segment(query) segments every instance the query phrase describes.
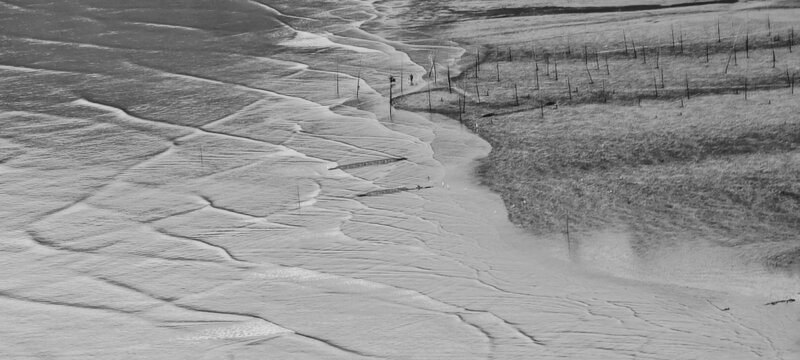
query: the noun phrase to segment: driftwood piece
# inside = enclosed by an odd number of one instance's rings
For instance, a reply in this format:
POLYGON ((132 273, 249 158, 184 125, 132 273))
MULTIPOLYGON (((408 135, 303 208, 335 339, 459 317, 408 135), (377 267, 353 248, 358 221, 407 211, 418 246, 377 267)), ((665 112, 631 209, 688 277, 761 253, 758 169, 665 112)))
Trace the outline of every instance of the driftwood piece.
POLYGON ((401 157, 397 158, 391 158, 375 160, 355 163, 347 164, 331 168, 328 170, 343 170, 363 167, 377 165, 385 164, 402 161, 408 159, 405 157, 401 157))
POLYGON ((418 185, 415 187, 403 187, 388 189, 371 191, 366 193, 355 195, 358 197, 376 196, 389 194, 401 192, 405 191, 420 190, 425 189, 432 188, 432 186, 422 186, 418 185))

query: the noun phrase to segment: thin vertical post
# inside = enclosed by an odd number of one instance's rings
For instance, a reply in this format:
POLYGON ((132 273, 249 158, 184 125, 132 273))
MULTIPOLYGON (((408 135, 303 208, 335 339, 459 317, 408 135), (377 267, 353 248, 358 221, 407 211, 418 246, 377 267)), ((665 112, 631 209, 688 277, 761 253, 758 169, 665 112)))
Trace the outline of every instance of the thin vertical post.
POLYGON ((567 77, 567 89, 569 100, 572 100, 572 97, 571 92, 572 94, 571 88, 570 79, 568 75, 567 77))
POLYGON ((432 110, 431 93, 430 86, 430 82, 428 82, 427 85, 427 94, 429 106, 429 114, 432 110))
POLYGON ((675 50, 675 42, 674 29, 674 25, 672 24, 670 25, 672 42, 671 49, 671 50, 674 54, 675 50))
POLYGON ((627 40, 625 30, 623 30, 623 35, 624 51, 626 56, 628 55, 627 40))
POLYGON ((588 51, 587 46, 588 45, 584 44, 583 49, 583 55, 585 64, 588 64, 588 51))
POLYGON ((605 80, 602 80, 602 88, 603 102, 606 103, 607 101, 607 95, 605 87, 605 80))
POLYGON ((558 73, 557 62, 558 61, 554 60, 554 69, 555 81, 559 80, 558 79, 558 73))
POLYGON ((404 82, 403 65, 401 61, 400 72, 400 76, 399 80, 400 84, 401 95, 404 94, 404 88, 403 84, 404 82))
POLYGON ((476 79, 479 78, 480 60, 479 61, 480 57, 479 49, 476 49, 475 71, 475 77, 476 79))
POLYGON ((747 81, 747 76, 745 76, 744 79, 744 99, 747 100, 747 90, 748 86, 747 81))
POLYGON ((544 103, 542 98, 540 95, 540 115, 543 120, 544 118, 544 114, 543 109, 544 103))
POLYGON ((642 54, 643 60, 643 64, 647 64, 646 59, 646 46, 643 45, 642 48, 642 54))
POLYGON ((771 32, 771 23, 770 18, 768 15, 766 21, 767 22, 768 34, 768 38, 772 39, 771 32))
POLYGON ((549 61, 550 57, 549 54, 545 54, 545 64, 546 66, 545 75, 549 77, 550 73, 549 72, 549 61))
POLYGON ((776 64, 776 57, 774 47, 772 50, 772 68, 775 68, 776 64))
POLYGON ((690 99, 690 91, 689 87, 688 74, 685 74, 685 78, 686 94, 687 100, 690 99))
MULTIPOLYGON (((431 69, 433 73, 434 79, 434 83, 438 83, 438 79, 437 74, 438 72, 436 68, 436 55, 434 52, 434 56, 433 56, 431 69)), ((402 88, 401 91, 402 93, 402 88)))
POLYGON ((657 70, 660 66, 660 57, 661 47, 659 44, 657 49, 656 56, 656 60, 655 67, 657 70))
POLYGON ((480 95, 479 91, 478 82, 476 78, 475 84, 475 88, 477 100, 477 103, 480 104, 480 95))
POLYGON ((596 70, 600 70, 599 63, 599 56, 596 50, 595 52, 595 58, 596 70))
POLYGON ((654 73, 653 78, 654 94, 657 99, 658 96, 658 88, 656 76, 654 73))
POLYGON ((568 256, 571 257, 572 255, 572 247, 570 238, 569 227, 569 214, 567 211, 566 218, 566 238, 568 249, 568 256))
MULTIPOLYGON (((358 99, 359 101, 360 79, 361 81, 360 76, 361 68, 359 67, 357 74, 356 94, 357 101, 358 99)), ((401 80, 402 82, 402 77, 401 80)))
POLYGON ((514 84, 515 102, 516 106, 519 106, 518 92, 517 88, 517 84, 515 82, 514 84))
POLYGON ((448 86, 448 90, 451 95, 452 93, 452 91, 451 78, 449 64, 447 66, 447 70, 448 86))
POLYGON ((745 42, 746 58, 749 59, 749 33, 747 33, 746 36, 745 42))
POLYGON ((567 35, 567 48, 566 53, 567 55, 571 55, 571 40, 569 35, 567 35))

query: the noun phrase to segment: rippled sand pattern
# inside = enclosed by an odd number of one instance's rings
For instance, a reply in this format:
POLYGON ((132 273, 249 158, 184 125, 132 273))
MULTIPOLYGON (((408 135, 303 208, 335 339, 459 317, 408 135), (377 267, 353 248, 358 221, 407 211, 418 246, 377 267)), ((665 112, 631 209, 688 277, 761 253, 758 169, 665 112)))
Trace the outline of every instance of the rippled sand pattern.
POLYGON ((393 359, 572 358, 788 358, 791 338, 764 324, 764 318, 796 326, 796 318, 756 310, 736 312, 750 300, 697 290, 634 283, 586 273, 554 258, 507 223, 500 199, 479 186, 471 175, 474 159, 487 155, 489 146, 450 120, 395 111, 389 119, 386 75, 400 70, 422 76, 426 69, 412 62, 398 44, 360 30, 359 24, 385 16, 369 2, 33 0, 0 1, 0 196, 0 358, 113 359, 284 359, 389 358, 393 359), (715 302, 734 309, 719 312, 715 302))

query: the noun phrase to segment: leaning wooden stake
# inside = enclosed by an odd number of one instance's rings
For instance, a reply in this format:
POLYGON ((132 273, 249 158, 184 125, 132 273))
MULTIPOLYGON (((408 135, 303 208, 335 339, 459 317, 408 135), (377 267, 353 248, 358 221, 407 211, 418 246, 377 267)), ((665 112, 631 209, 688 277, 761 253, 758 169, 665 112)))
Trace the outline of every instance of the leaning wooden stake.
POLYGON ((518 92, 517 88, 517 84, 515 82, 514 84, 515 102, 516 106, 519 106, 518 92))
POLYGON ((201 144, 200 149, 200 157, 201 167, 204 167, 204 156, 203 147, 201 144))
POLYGON ((608 56, 609 55, 605 54, 605 66, 607 74, 608 75, 610 75, 610 71, 608 61, 608 56))
POLYGON ((590 72, 588 66, 586 66, 586 69, 585 67, 587 74, 587 75, 589 79, 589 83, 592 84, 593 84, 593 80, 590 72))
POLYGON ((717 25, 718 41, 718 43, 721 43, 721 38, 720 21, 718 17, 717 25))
POLYGON ((663 68, 661 68, 660 71, 661 87, 662 89, 665 88, 664 81, 664 77, 663 68))

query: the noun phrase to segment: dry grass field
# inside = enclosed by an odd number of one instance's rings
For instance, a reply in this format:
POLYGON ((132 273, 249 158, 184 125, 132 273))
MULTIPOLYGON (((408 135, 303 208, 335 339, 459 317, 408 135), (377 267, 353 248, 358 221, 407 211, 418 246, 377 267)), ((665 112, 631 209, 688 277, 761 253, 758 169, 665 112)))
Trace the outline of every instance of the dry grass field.
POLYGON ((514 222, 542 235, 564 233, 568 217, 572 233, 587 235, 606 228, 627 230, 643 248, 655 242, 672 243, 694 237, 730 246, 746 247, 769 243, 772 249, 765 261, 778 268, 799 268, 800 190, 800 90, 793 87, 800 74, 800 42, 794 36, 800 29, 800 10, 787 3, 742 2, 735 5, 712 5, 645 12, 626 12, 587 14, 526 15, 536 11, 507 11, 502 19, 483 18, 433 29, 464 45, 467 51, 452 68, 449 85, 444 64, 438 63, 428 76, 434 82, 429 90, 396 97, 394 105, 410 109, 447 113, 491 142, 494 150, 478 169, 483 180, 493 189, 501 193, 514 222), (481 38, 463 36, 472 28, 481 28, 481 38))

